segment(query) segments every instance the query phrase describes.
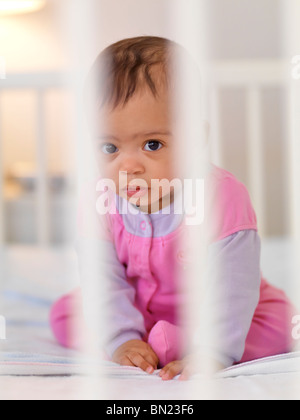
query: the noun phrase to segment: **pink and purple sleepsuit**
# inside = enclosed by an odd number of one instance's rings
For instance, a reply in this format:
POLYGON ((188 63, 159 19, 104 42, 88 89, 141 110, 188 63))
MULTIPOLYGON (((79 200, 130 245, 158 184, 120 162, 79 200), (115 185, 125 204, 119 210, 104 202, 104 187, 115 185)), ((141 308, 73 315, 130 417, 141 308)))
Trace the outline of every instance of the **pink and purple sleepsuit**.
MULTIPOLYGON (((285 293, 269 284, 263 277, 260 267, 260 255, 261 247, 256 218, 249 195, 244 185, 230 173, 210 164, 205 179, 205 219, 209 218, 209 228, 205 234, 208 245, 205 257, 205 277, 206 290, 204 307, 211 309, 210 327, 218 329, 219 342, 212 348, 201 338, 200 327, 197 334, 199 352, 209 353, 226 367, 239 363, 291 351, 293 346, 292 331, 292 320, 295 310, 285 293)), ((188 243, 189 233, 193 227, 185 223, 186 214, 176 214, 174 202, 169 207, 169 215, 161 211, 152 214, 144 213, 117 194, 111 193, 111 212, 105 215, 97 215, 97 232, 93 239, 104 243, 108 257, 101 264, 103 275, 109 276, 110 289, 108 317, 109 326, 105 349, 109 358, 118 347, 129 340, 138 339, 148 342, 159 357, 161 366, 184 357, 182 341, 184 326, 179 316, 179 309, 184 305, 186 296, 178 284, 179 278, 178 273, 183 273, 189 262, 189 249, 182 249, 184 243, 188 243), (128 206, 134 207, 134 212, 128 212, 128 206), (182 238, 188 239, 183 243, 182 238)), ((90 319, 84 315, 86 306, 81 289, 77 289, 54 304, 51 311, 51 325, 55 336, 61 345, 79 349, 85 340, 90 319), (74 335, 69 333, 76 330, 74 335)), ((84 198, 79 214, 79 264, 81 252, 80 248, 89 238, 87 226, 90 222, 91 212, 96 214, 96 208, 86 211, 84 198)), ((89 275, 82 269, 82 290, 89 275)))

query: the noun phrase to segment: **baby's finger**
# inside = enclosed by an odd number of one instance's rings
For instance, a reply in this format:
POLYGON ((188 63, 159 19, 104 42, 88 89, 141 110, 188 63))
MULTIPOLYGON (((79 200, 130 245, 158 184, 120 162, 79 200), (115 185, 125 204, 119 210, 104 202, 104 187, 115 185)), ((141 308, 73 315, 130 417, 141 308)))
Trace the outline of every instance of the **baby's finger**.
POLYGON ((163 381, 164 380, 171 380, 182 372, 184 367, 183 362, 179 361, 174 361, 176 362, 172 362, 163 368, 159 374, 163 381))
POLYGON ((150 345, 147 345, 140 353, 153 367, 157 368, 159 362, 159 358, 150 345))
POLYGON ((132 362, 127 356, 123 356, 118 362, 121 366, 130 366, 134 367, 135 366, 132 362))
POLYGON ((158 366, 159 359, 156 356, 155 358, 155 354, 149 353, 147 354, 143 354, 144 359, 152 366, 154 370, 156 370, 158 366))
POLYGON ((142 356, 138 353, 132 353, 128 355, 129 358, 134 365, 135 366, 140 368, 144 371, 150 374, 151 374, 154 372, 154 368, 150 363, 145 360, 143 356, 142 356))
POLYGON ((186 366, 183 370, 183 371, 179 378, 180 381, 186 381, 190 379, 191 375, 191 370, 189 366, 186 366))

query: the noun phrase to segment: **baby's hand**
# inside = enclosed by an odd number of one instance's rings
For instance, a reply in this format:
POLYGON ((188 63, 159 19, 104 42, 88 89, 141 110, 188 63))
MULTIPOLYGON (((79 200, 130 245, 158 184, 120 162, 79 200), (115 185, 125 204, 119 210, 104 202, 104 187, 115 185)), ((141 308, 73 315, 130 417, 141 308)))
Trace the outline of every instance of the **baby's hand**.
POLYGON ((138 367, 151 375, 157 368, 159 361, 158 357, 152 349, 148 344, 140 340, 132 340, 125 343, 118 348, 115 352, 113 356, 112 361, 119 364, 123 366, 133 366, 138 367))
POLYGON ((181 374, 180 378, 178 379, 182 380, 186 380, 189 379, 190 375, 190 369, 188 360, 185 358, 186 359, 174 361, 166 365, 159 373, 159 375, 164 381, 171 380, 178 375, 181 374))
POLYGON ((175 376, 180 375, 179 380, 187 380, 194 374, 200 373, 205 374, 211 374, 223 369, 224 369, 224 366, 212 359, 208 358, 204 358, 196 354, 188 356, 182 360, 178 361, 174 361, 165 366, 160 372, 159 375, 163 380, 172 380, 175 376))

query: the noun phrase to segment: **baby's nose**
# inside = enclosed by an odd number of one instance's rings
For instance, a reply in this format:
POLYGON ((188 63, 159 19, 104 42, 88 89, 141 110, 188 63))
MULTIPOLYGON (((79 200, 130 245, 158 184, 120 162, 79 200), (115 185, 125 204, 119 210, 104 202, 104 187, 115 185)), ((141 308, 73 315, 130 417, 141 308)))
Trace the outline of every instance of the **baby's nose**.
POLYGON ((128 157, 122 161, 122 163, 120 167, 120 172, 128 172, 126 173, 130 175, 135 174, 140 174, 144 172, 145 170, 144 166, 143 165, 140 160, 134 157, 128 157))

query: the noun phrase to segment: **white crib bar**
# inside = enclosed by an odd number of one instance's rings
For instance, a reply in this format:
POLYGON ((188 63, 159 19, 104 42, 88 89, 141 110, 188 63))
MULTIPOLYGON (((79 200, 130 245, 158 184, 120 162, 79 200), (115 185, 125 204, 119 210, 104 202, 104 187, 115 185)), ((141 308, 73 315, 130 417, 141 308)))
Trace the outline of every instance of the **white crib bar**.
POLYGON ((36 122, 37 144, 36 142, 37 154, 37 227, 38 243, 41 245, 46 245, 49 241, 49 194, 48 189, 47 166, 47 149, 45 131, 45 120, 44 97, 44 89, 39 89, 37 93, 37 106, 36 113, 37 117, 36 122))
POLYGON ((212 90, 211 95, 211 130, 210 128, 211 136, 211 156, 212 162, 216 165, 221 167, 223 162, 222 155, 223 157, 222 148, 222 143, 220 125, 221 112, 220 111, 220 91, 216 85, 212 90))
MULTIPOLYGON (((3 149, 2 144, 3 146, 2 137, 2 130, 1 107, 0 110, 0 248, 4 245, 5 239, 4 217, 4 193, 3 164, 3 149)), ((0 90, 0 99, 1 97, 1 88, 0 90)))
POLYGON ((259 229, 262 237, 267 234, 265 199, 264 195, 265 187, 264 160, 263 148, 264 140, 263 138, 262 87, 288 87, 286 76, 290 63, 285 60, 236 61, 232 61, 216 62, 209 69, 212 87, 211 94, 212 120, 216 127, 213 127, 215 134, 213 137, 212 154, 214 161, 222 163, 223 155, 222 151, 220 123, 220 103, 219 92, 222 87, 229 88, 240 88, 245 90, 246 94, 247 134, 247 158, 248 169, 249 189, 258 218, 259 229))
MULTIPOLYGON (((67 84, 67 79, 65 75, 61 73, 43 73, 36 74, 8 74, 0 89, 4 91, 28 89, 36 92, 37 96, 36 123, 37 177, 37 193, 36 202, 37 216, 36 220, 37 234, 37 240, 40 245, 46 245, 50 242, 49 227, 49 193, 47 173, 47 151, 46 138, 45 115, 45 106, 44 102, 46 90, 53 88, 66 88, 67 84)), ((1 132, 1 113, 0 115, 0 209, 0 246, 5 244, 4 207, 5 202, 2 160, 3 153, 1 149, 2 145, 1 132)))
POLYGON ((262 124, 262 96, 260 86, 249 87, 247 91, 246 101, 247 127, 247 148, 248 170, 249 188, 253 201, 254 206, 257 216, 260 236, 264 237, 266 233, 265 206, 264 188, 265 182, 263 145, 262 124))
POLYGON ((292 237, 297 241, 298 247, 300 247, 300 165, 300 92, 300 81, 298 82, 292 83, 289 93, 289 125, 290 129, 289 138, 289 143, 290 187, 290 232, 292 237))
MULTIPOLYGON (((300 80, 296 78, 293 72, 295 64, 292 61, 292 57, 300 55, 300 27, 299 23, 300 15, 300 4, 299 0, 290 0, 285 7, 285 19, 286 35, 285 33, 287 51, 290 57, 290 70, 287 76, 289 83, 288 97, 289 119, 288 124, 289 130, 289 159, 290 181, 290 231, 291 235, 295 240, 295 250, 296 260, 298 264, 298 276, 300 276, 300 187, 300 100, 300 80)), ((298 295, 300 300, 300 287, 298 284, 298 295)))
MULTIPOLYGON (((289 219, 290 235, 293 241, 293 259, 292 257, 294 278, 293 291, 293 301, 297 308, 299 315, 300 291, 300 231, 300 169, 299 165, 300 159, 300 80, 294 80, 294 76, 292 73, 293 68, 290 60, 290 67, 287 76, 287 80, 289 80, 288 91, 288 125, 289 129, 288 144, 289 183, 289 203, 290 211, 288 215, 289 219)), ((286 3, 284 11, 285 15, 286 44, 287 52, 291 60, 294 55, 300 53, 300 28, 299 24, 300 16, 300 4, 299 0, 291 0, 286 3)), ((299 396, 300 390, 300 384, 299 377, 295 375, 293 386, 299 396)), ((299 339, 296 346, 299 348, 299 339)))

